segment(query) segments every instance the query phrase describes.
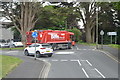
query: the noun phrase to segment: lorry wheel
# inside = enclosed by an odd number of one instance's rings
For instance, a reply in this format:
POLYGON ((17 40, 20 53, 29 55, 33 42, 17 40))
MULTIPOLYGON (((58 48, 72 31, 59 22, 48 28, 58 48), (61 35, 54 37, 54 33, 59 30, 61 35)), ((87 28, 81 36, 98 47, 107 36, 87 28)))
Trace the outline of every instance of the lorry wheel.
POLYGON ((37 51, 36 53, 36 57, 39 58, 40 56, 40 52, 37 51))
POLYGON ((48 54, 48 57, 52 57, 52 54, 48 54))
POLYGON ((68 47, 68 49, 71 49, 71 47, 68 47))
POLYGON ((24 54, 27 56, 29 56, 29 54, 27 50, 25 50, 24 54))
POLYGON ((73 47, 69 46, 68 45, 68 49, 71 49, 73 47))

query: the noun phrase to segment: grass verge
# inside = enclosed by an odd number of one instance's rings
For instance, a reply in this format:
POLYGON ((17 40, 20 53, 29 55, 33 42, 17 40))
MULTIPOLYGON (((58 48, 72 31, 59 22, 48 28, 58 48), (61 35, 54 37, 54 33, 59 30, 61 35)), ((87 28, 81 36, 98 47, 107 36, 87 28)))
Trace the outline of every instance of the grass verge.
POLYGON ((114 44, 109 44, 109 46, 115 48, 120 49, 120 45, 114 44))
POLYGON ((0 55, 0 78, 3 78, 4 77, 11 71, 16 67, 22 62, 22 60, 18 58, 9 56, 0 55))
POLYGON ((96 44, 94 43, 88 43, 80 42, 76 42, 79 44, 92 46, 96 46, 96 44))

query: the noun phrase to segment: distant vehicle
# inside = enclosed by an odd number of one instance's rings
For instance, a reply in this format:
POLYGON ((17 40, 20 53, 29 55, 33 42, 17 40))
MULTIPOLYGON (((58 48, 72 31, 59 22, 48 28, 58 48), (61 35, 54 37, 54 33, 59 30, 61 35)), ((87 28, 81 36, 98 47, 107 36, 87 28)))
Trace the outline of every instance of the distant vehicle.
POLYGON ((42 56, 43 55, 48 55, 46 56, 51 57, 53 54, 53 50, 51 45, 47 44, 41 44, 38 43, 30 45, 24 49, 24 54, 27 56, 31 55, 35 55, 35 51, 36 53, 36 57, 38 57, 38 58, 42 56), (36 52, 35 49, 35 44, 36 46, 36 52))
MULTIPOLYGON (((71 45, 75 45, 74 38, 74 33, 66 31, 52 30, 37 30, 38 36, 36 39, 38 40, 36 42, 39 43, 47 43, 53 46, 52 47, 53 49, 57 49, 64 48, 69 49, 73 46, 71 45)), ((26 33, 27 38, 26 39, 27 43, 25 44, 30 45, 32 45, 30 44, 35 43, 35 39, 32 37, 32 32, 34 31, 30 31, 26 33)))
POLYGON ((16 39, 12 39, 7 41, 11 47, 23 47, 24 46, 22 42, 20 41, 22 40, 16 39))
POLYGON ((3 39, 1 39, 0 42, 0 48, 8 48, 9 46, 9 44, 3 39))

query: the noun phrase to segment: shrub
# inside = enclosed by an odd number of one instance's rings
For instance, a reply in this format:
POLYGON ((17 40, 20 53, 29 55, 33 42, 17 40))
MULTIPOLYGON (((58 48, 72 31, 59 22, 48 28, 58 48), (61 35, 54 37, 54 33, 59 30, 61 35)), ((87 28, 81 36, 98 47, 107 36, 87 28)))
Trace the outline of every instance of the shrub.
POLYGON ((71 29, 66 29, 66 31, 73 32, 75 37, 75 41, 78 42, 80 39, 81 33, 79 29, 75 28, 71 29))

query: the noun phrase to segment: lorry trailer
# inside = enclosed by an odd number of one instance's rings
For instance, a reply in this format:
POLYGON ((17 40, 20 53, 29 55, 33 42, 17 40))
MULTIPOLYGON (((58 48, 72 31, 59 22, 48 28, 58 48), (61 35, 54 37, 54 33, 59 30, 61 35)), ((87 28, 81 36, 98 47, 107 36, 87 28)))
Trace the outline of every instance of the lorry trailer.
POLYGON ((74 38, 74 33, 66 31, 52 30, 36 30, 36 31, 38 35, 36 38, 33 38, 32 36, 32 32, 35 32, 33 31, 26 32, 26 38, 27 36, 26 41, 26 45, 32 45, 30 44, 35 43, 35 39, 37 43, 46 43, 51 45, 54 50, 56 49, 65 48, 69 49, 73 46, 72 45, 74 46, 75 45, 74 38))

